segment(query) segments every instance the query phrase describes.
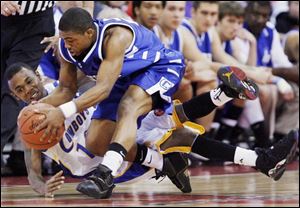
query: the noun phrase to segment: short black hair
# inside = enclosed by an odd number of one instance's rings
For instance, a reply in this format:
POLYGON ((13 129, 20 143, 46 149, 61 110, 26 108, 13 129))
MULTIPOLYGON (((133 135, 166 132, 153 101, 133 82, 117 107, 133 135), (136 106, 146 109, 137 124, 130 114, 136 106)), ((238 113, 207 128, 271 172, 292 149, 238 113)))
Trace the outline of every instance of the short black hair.
POLYGON ((29 70, 34 71, 28 64, 22 62, 18 62, 16 63, 15 63, 7 67, 6 72, 6 74, 7 80, 11 80, 15 75, 16 74, 22 70, 24 68, 29 70))
POLYGON ((193 1, 193 7, 196 11, 200 6, 202 2, 203 3, 215 4, 219 5, 219 1, 193 1))
POLYGON ((85 10, 81 8, 77 7, 73 7, 73 8, 68 9, 62 16, 59 22, 59 30, 66 32, 73 31, 71 32, 76 32, 82 34, 88 29, 91 28, 95 29, 95 25, 94 25, 92 16, 85 10))
MULTIPOLYGON (((143 1, 133 1, 132 6, 132 13, 134 17, 136 17, 135 8, 140 8, 143 1)), ((163 8, 165 8, 166 4, 166 1, 161 1, 162 3, 163 8)))
POLYGON ((270 1, 247 1, 247 5, 245 10, 248 12, 252 12, 254 8, 255 4, 256 5, 259 7, 269 7, 270 11, 270 14, 271 16, 272 8, 270 1))

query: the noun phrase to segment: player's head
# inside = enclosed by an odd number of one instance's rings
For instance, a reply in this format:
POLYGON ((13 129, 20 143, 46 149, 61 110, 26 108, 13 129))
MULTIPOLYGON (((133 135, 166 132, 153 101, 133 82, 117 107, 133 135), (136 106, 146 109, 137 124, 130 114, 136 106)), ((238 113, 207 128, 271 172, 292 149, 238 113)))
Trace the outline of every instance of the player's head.
POLYGON ((201 33, 206 32, 207 32, 210 27, 215 25, 217 21, 218 17, 219 4, 218 1, 195 1, 193 2, 192 15, 192 21, 195 23, 197 31, 201 33))
POLYGON ((31 67, 24 63, 17 63, 10 65, 7 69, 6 74, 8 82, 9 87, 13 95, 17 98, 21 100, 26 103, 30 103, 30 102, 39 100, 40 99, 45 96, 45 93, 44 88, 39 75, 35 73, 33 69, 31 67))
POLYGON ((176 30, 181 24, 185 14, 185 10, 186 2, 184 1, 167 1, 161 17, 159 21, 161 26, 165 27, 171 30, 176 30))
POLYGON ((166 2, 164 1, 133 1, 133 13, 135 20, 144 26, 151 30, 152 30, 154 26, 158 24, 159 19, 161 16, 163 9, 165 6, 166 2))
POLYGON ((219 30, 221 34, 223 39, 227 40, 231 40, 235 38, 237 34, 237 31, 242 28, 244 20, 244 8, 237 2, 226 2, 228 1, 220 3, 219 8, 219 13, 218 30, 219 30))
POLYGON ((76 7, 67 10, 63 15, 60 20, 59 25, 59 35, 63 40, 64 38, 65 46, 70 52, 72 56, 79 56, 91 46, 95 40, 96 34, 96 28, 94 24, 93 19, 89 13, 86 10, 76 7))
POLYGON ((260 34, 260 33, 266 25, 267 21, 268 21, 272 11, 271 4, 269 1, 255 1, 251 2, 249 1, 247 6, 245 10, 245 20, 247 23, 251 32, 255 34, 256 36, 260 34))

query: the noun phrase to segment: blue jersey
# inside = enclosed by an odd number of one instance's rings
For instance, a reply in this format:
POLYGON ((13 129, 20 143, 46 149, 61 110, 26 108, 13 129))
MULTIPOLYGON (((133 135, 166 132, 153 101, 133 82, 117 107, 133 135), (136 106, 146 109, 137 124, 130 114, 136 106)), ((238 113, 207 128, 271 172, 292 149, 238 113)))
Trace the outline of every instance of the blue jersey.
POLYGON ((116 121, 117 115, 117 110, 123 96, 130 85, 137 85, 150 95, 152 95, 158 92, 160 96, 161 100, 157 101, 156 107, 168 113, 172 113, 172 101, 171 96, 175 93, 184 74, 184 58, 182 54, 174 50, 165 48, 158 37, 151 31, 140 25, 135 22, 115 18, 111 19, 98 20, 94 22, 97 29, 97 39, 88 53, 83 60, 76 60, 65 47, 64 40, 60 39, 60 53, 65 60, 77 66, 83 72, 87 75, 93 76, 97 75, 103 58, 102 47, 104 37, 106 29, 111 26, 123 26, 129 28, 132 32, 134 36, 129 48, 126 50, 122 69, 119 77, 107 98, 99 103, 96 111, 94 112, 93 119, 106 119, 116 121))
POLYGON ((224 51, 228 54, 231 55, 233 54, 231 43, 231 41, 227 40, 229 41, 225 41, 223 44, 224 51))
POLYGON ((53 52, 53 49, 51 49, 45 54, 44 54, 40 60, 39 67, 41 71, 42 75, 43 75, 54 80, 58 80, 59 76, 59 73, 60 65, 58 61, 55 56, 52 56, 53 52))
MULTIPOLYGON (((257 41, 257 66, 264 66, 271 67, 273 66, 271 53, 273 40, 274 28, 269 24, 267 24, 260 34, 257 41)), ((249 29, 246 23, 244 26, 244 27, 249 30, 249 29)))
POLYGON ((199 36, 196 30, 192 24, 187 20, 184 20, 182 23, 182 25, 190 31, 193 35, 194 36, 197 43, 198 49, 211 60, 212 60, 212 55, 211 42, 211 38, 208 31, 204 33, 200 36, 199 36))
POLYGON ((111 26, 124 26, 128 28, 132 31, 134 37, 128 49, 126 50, 122 70, 120 76, 126 76, 132 74, 145 68, 159 61, 162 57, 164 46, 155 34, 151 31, 142 26, 135 22, 122 19, 115 18, 113 19, 106 19, 93 21, 96 27, 97 33, 97 38, 94 44, 88 53, 83 60, 77 60, 73 57, 71 55, 67 48, 65 48, 64 40, 60 38, 60 52, 63 58, 67 61, 75 65, 87 75, 93 76, 97 75, 100 66, 103 59, 105 58, 102 52, 103 42, 106 29, 111 26))
MULTIPOLYGON (((169 39, 167 43, 164 43, 166 48, 167 48, 182 52, 183 48, 182 50, 182 38, 179 31, 178 30, 177 28, 176 30, 172 32, 172 36, 171 39, 169 39)), ((153 28, 153 32, 160 38, 160 34, 159 27, 158 25, 153 28)))

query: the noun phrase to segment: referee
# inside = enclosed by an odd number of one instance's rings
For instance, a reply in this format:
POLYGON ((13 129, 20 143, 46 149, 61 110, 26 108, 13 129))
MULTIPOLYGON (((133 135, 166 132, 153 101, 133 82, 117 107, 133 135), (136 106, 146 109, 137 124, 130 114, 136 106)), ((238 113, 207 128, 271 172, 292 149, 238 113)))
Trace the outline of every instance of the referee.
MULTIPOLYGON (((11 96, 8 88, 7 79, 5 75, 6 68, 12 64, 18 62, 24 62, 36 70, 40 59, 46 46, 45 44, 40 44, 43 38, 53 36, 55 31, 55 26, 53 16, 53 11, 54 1, 1 1, 1 174, 4 166, 3 157, 3 149, 8 140, 14 136, 16 132, 17 126, 16 122, 18 114, 22 106, 13 96, 11 96)), ((24 165, 17 162, 22 161, 23 158, 17 157, 12 163, 17 167, 24 165)), ((23 153, 20 153, 21 157, 23 157, 23 153)), ((15 169, 16 172, 20 170, 15 169)))

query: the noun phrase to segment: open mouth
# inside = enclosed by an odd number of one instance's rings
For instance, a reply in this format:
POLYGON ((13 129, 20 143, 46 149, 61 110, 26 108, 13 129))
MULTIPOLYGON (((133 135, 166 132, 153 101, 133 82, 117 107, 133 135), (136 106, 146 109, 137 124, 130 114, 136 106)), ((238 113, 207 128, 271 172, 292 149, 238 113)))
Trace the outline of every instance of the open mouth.
POLYGON ((30 100, 37 100, 38 98, 38 94, 39 94, 37 90, 35 93, 34 91, 30 98, 30 100))

